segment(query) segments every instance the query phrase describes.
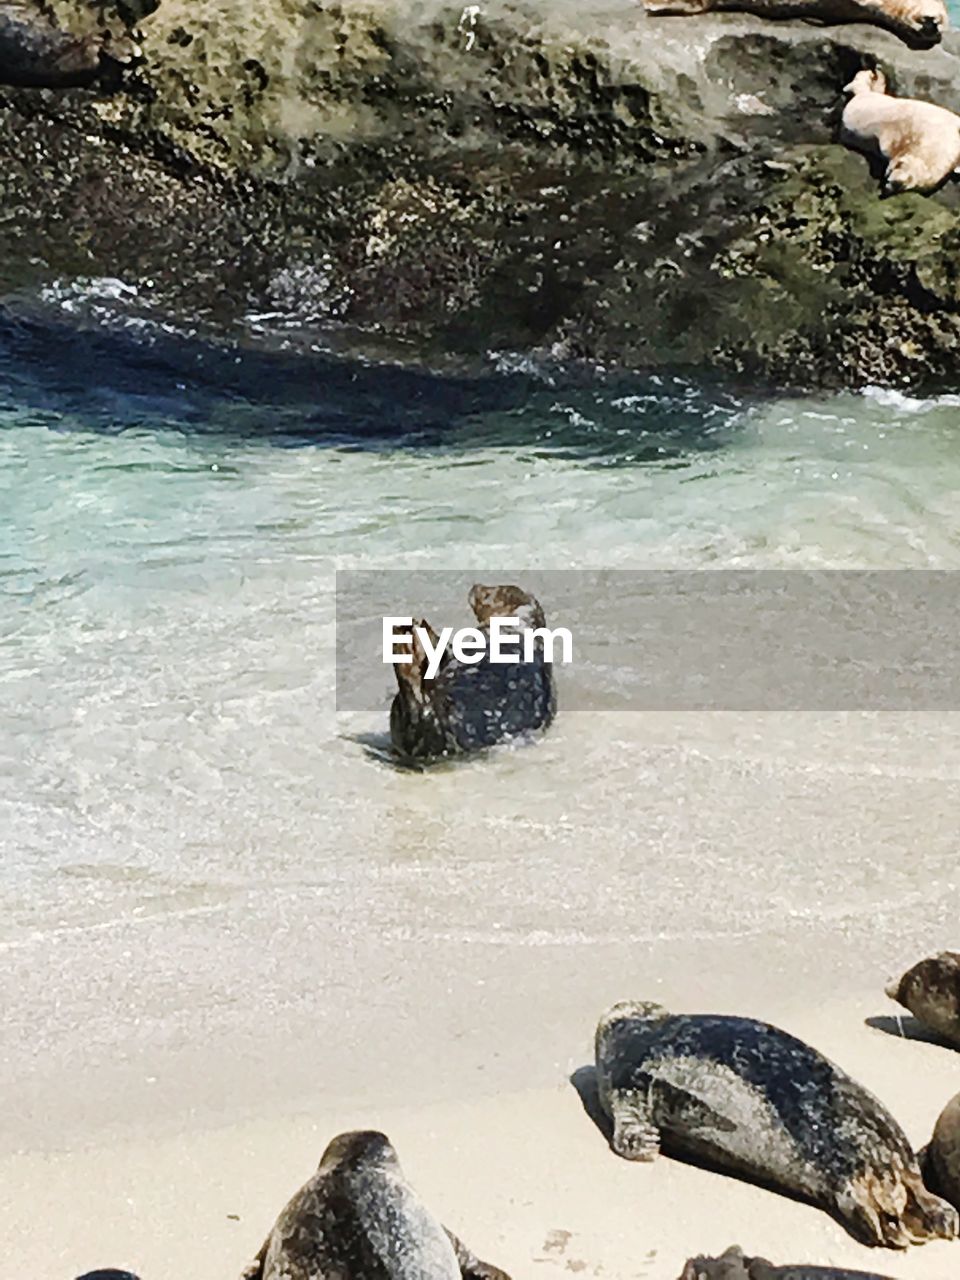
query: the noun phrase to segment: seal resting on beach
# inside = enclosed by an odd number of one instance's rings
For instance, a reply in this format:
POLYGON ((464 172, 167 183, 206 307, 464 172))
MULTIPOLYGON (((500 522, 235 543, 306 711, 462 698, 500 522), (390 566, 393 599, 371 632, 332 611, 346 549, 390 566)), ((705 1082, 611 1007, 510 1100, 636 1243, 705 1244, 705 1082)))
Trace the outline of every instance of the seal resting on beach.
POLYGON ((13 86, 59 88, 91 85, 100 74, 103 39, 98 35, 75 36, 59 28, 41 10, 40 6, 25 0, 0 0, 0 83, 13 86))
POLYGON ((101 1269, 86 1273, 82 1276, 78 1277, 77 1280, 140 1280, 137 1276, 128 1271, 113 1269, 101 1269))
POLYGON ((946 1105, 938 1120, 924 1158, 924 1178, 930 1190, 960 1209, 960 1093, 946 1105))
POLYGON ((717 11, 737 11, 775 19, 805 19, 827 24, 865 23, 889 30, 913 48, 929 48, 939 43, 948 24, 947 8, 944 0, 644 0, 646 12, 655 15, 694 15, 717 11))
POLYGON ((806 1043, 771 1025, 745 1018, 714 1015, 672 1015, 659 1004, 626 1002, 614 1006, 600 1017, 596 1035, 596 1067, 600 1104, 613 1121, 612 1149, 626 1159, 652 1161, 663 1147, 807 1199, 834 1213, 854 1236, 866 1243, 896 1248, 958 1235, 958 1213, 925 1188, 914 1152, 898 1124, 877 1099, 806 1043))
POLYGON ((738 1246, 731 1246, 722 1256, 713 1258, 699 1257, 688 1260, 678 1280, 891 1280, 877 1273, 802 1264, 777 1266, 760 1257, 748 1258, 738 1246))
POLYGON ((357 1131, 341 1134, 328 1144, 316 1174, 296 1193, 283 1210, 254 1262, 243 1273, 244 1280, 510 1280, 503 1272, 478 1260, 430 1214, 403 1176, 395 1150, 385 1135, 375 1131, 357 1131))
MULTIPOLYGON (((408 647, 408 660, 394 666, 398 687, 390 714, 391 739, 395 751, 405 758, 427 760, 471 753, 548 727, 556 712, 556 697, 551 663, 546 660, 542 639, 536 639, 531 662, 493 663, 486 652, 479 663, 467 664, 448 653, 434 679, 427 678, 427 655, 415 629, 408 647)), ((487 586, 475 584, 468 597, 481 633, 488 638, 491 618, 516 618, 521 634, 545 627, 543 610, 535 597, 513 585, 487 586)), ((417 625, 429 634, 431 645, 436 645, 437 635, 423 619, 417 625)))
POLYGON ((945 951, 917 963, 902 976, 887 985, 886 994, 909 1010, 917 1019, 953 1047, 960 1048, 960 953, 945 951))
POLYGON ((140 1280, 137 1276, 128 1271, 112 1269, 102 1269, 86 1273, 82 1276, 78 1277, 77 1280, 140 1280))
POLYGON ((960 162, 960 116, 933 103, 889 95, 884 75, 879 70, 861 70, 843 90, 851 95, 842 114, 841 139, 849 148, 873 155, 878 155, 887 162, 882 183, 885 194, 914 190, 923 192, 934 191, 959 170, 960 162))

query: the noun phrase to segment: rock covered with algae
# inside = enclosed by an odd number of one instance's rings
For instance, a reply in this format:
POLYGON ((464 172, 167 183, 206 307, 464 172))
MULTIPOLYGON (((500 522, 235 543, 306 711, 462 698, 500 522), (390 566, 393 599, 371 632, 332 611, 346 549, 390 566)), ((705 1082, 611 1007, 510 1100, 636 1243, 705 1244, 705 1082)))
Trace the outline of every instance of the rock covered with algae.
POLYGON ((934 51, 912 52, 888 33, 857 25, 827 28, 733 14, 653 19, 634 3, 493 3, 448 6, 440 0, 261 0, 135 0, 95 7, 77 0, 53 0, 57 21, 72 32, 104 31, 114 48, 129 48, 92 87, 59 91, 0 86, 0 274, 7 299, 60 295, 73 279, 119 280, 151 322, 256 340, 281 330, 286 340, 432 367, 480 362, 494 350, 633 369, 727 370, 793 385, 920 384, 960 380, 960 190, 882 200, 868 162, 835 141, 844 84, 865 63, 881 65, 897 93, 928 97, 960 110, 960 37, 950 34, 934 51))

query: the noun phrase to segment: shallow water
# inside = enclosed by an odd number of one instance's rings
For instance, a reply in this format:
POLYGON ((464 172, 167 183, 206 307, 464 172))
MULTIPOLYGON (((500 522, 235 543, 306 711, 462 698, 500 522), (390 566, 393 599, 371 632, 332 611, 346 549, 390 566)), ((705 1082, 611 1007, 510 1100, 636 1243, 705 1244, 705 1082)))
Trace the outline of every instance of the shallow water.
MULTIPOLYGON (((390 771, 364 750, 363 736, 383 733, 387 714, 334 714, 334 570, 341 566, 462 568, 466 583, 490 568, 766 566, 955 567, 960 563, 960 400, 874 392, 817 399, 768 399, 666 379, 571 388, 505 377, 490 387, 310 367, 264 385, 258 357, 205 377, 135 353, 101 352, 97 385, 86 386, 82 360, 44 363, 35 337, 8 345, 0 385, 0 912, 7 1085, 36 1091, 68 1061, 98 1069, 142 1041, 177 1048, 192 1019, 239 1045, 262 1009, 289 1032, 309 1009, 313 1034, 354 996, 342 970, 371 948, 385 984, 368 999, 401 1006, 434 1043, 439 953, 460 956, 470 986, 489 984, 490 1018, 512 998, 509 949, 612 948, 621 961, 769 932, 779 938, 786 973, 792 929, 838 931, 850 946, 847 961, 830 954, 831 981, 851 980, 866 947, 879 969, 920 935, 946 946, 956 911, 954 814, 960 785, 960 726, 952 718, 568 716, 541 745, 425 777, 390 771), (45 1067, 24 1076, 40 1045, 45 1067)), ((746 970, 711 953, 701 989, 730 1000, 746 970)), ((345 1090, 354 1084, 346 1039, 329 1073, 345 1090)), ((809 982, 827 960, 804 959, 809 982)))

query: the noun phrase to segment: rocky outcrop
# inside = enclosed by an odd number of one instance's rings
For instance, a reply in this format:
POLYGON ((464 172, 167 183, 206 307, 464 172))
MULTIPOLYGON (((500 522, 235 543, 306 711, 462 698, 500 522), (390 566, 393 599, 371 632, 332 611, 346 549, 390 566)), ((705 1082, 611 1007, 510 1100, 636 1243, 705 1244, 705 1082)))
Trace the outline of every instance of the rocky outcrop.
POLYGON ((322 0, 164 0, 153 14, 131 3, 92 11, 77 0, 55 0, 59 21, 73 31, 108 25, 114 45, 125 30, 134 53, 109 65, 97 88, 61 91, 0 88, 0 282, 8 299, 62 298, 67 281, 95 276, 121 282, 116 303, 128 319, 254 341, 305 344, 437 367, 482 363, 491 350, 626 368, 719 369, 794 385, 960 382, 960 190, 882 200, 867 162, 835 142, 843 85, 862 64, 880 64, 896 92, 928 97, 960 110, 960 39, 951 35, 932 52, 911 52, 892 35, 860 26, 826 28, 733 15, 650 19, 635 4, 500 3, 448 8, 440 0, 327 3, 322 0))

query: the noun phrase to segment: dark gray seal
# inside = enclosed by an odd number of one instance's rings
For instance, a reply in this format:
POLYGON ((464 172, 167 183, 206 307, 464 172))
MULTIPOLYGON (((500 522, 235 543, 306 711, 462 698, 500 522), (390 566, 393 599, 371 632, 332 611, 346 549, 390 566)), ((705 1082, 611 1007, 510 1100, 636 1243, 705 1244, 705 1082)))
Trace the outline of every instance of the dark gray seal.
POLYGON ((0 83, 12 86, 62 88, 91 85, 100 74, 103 40, 100 35, 75 36, 57 26, 41 10, 40 5, 26 0, 0 0, 0 83))
POLYGON ((315 1175, 297 1192, 282 1211, 253 1264, 243 1273, 243 1280, 510 1280, 503 1272, 480 1261, 433 1217, 404 1178, 395 1150, 385 1135, 374 1130, 343 1133, 329 1142, 315 1175))
POLYGON ((960 1048, 960 953, 945 951, 935 956, 922 960, 907 971, 901 978, 893 980, 886 988, 886 994, 909 1010, 919 1021, 931 1029, 943 1040, 954 1047, 960 1048))
POLYGON ((596 1065, 600 1104, 613 1120, 612 1148, 625 1159, 653 1160, 663 1146, 812 1201, 835 1214, 853 1235, 865 1243, 897 1248, 958 1235, 958 1213, 925 1188, 914 1152, 898 1124, 877 1099, 809 1045, 772 1025, 744 1018, 713 1015, 673 1015, 657 1004, 621 1003, 602 1015, 596 1033, 596 1065))
POLYGON ((77 1280, 140 1280, 137 1276, 128 1271, 112 1269, 102 1269, 86 1273, 82 1276, 77 1278, 77 1280))
MULTIPOLYGON (((427 679, 427 655, 414 630, 408 650, 409 661, 394 666, 398 688, 390 711, 391 740, 395 751, 406 760, 430 760, 467 754, 546 729, 556 714, 556 696, 551 662, 547 661, 542 639, 536 639, 531 662, 493 663, 486 654, 480 662, 466 665, 449 653, 434 679, 427 679)), ((481 633, 488 637, 491 617, 516 617, 523 634, 545 627, 544 613, 536 598, 516 586, 504 585, 490 587, 477 584, 468 595, 481 633)), ((423 620, 419 624, 436 644, 436 633, 423 620)))
POLYGON ((713 1258, 699 1257, 688 1260, 678 1280, 891 1280, 877 1273, 802 1264, 777 1266, 760 1257, 748 1258, 739 1247, 732 1246, 722 1256, 713 1258))
POLYGON ((957 1094, 946 1106, 939 1117, 924 1156, 924 1179, 930 1190, 960 1209, 960 1094, 957 1094))

